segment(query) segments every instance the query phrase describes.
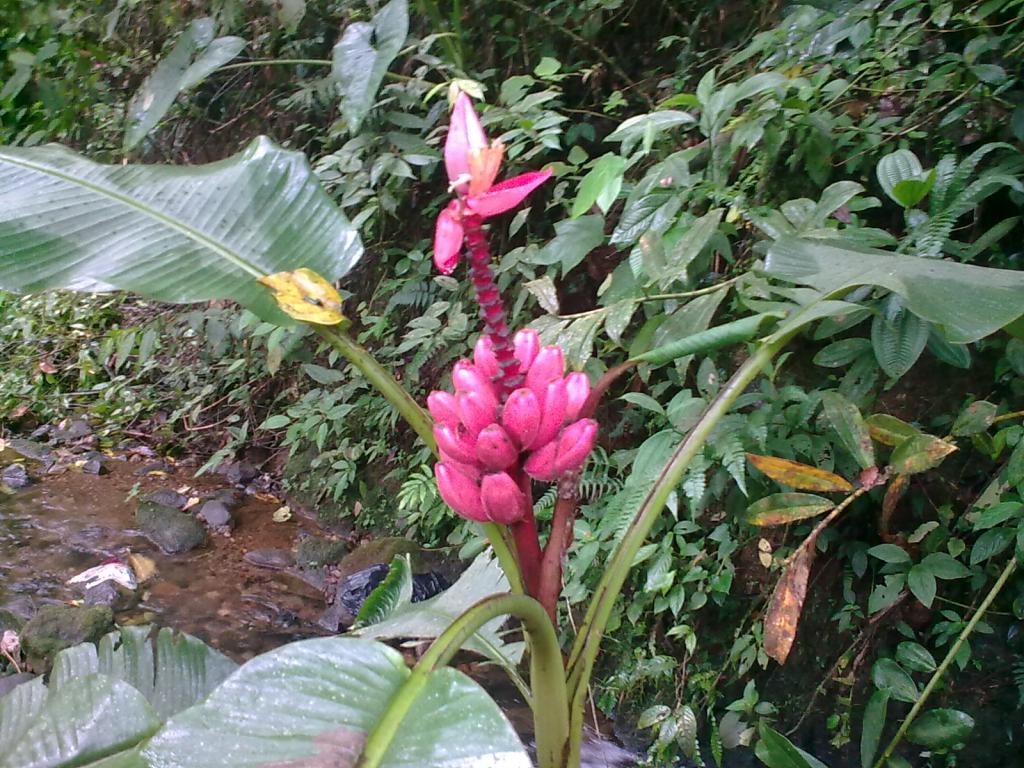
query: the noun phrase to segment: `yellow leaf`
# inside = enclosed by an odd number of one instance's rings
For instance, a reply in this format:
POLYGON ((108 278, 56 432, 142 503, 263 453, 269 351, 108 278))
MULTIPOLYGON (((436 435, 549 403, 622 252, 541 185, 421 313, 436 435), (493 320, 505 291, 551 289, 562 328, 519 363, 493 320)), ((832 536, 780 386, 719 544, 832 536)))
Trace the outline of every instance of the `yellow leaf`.
POLYGON ((132 569, 139 584, 143 584, 149 581, 156 573, 156 564, 151 558, 135 553, 130 553, 127 557, 128 564, 132 569))
POLYGON ((747 459, 759 470, 772 479, 780 483, 797 489, 820 492, 853 492, 853 485, 842 477, 827 471, 789 460, 747 453, 747 459))
POLYGON ((298 320, 321 325, 338 325, 345 319, 341 311, 341 299, 336 289, 328 282, 314 271, 305 268, 301 268, 292 272, 281 272, 261 278, 258 281, 271 289, 278 304, 285 313, 298 320))

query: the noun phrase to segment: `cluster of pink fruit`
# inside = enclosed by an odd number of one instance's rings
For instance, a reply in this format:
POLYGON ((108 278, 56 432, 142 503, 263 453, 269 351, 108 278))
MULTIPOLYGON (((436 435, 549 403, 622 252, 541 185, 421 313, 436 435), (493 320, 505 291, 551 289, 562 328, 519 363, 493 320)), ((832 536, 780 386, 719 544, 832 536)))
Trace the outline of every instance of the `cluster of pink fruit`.
POLYGON ((456 393, 436 391, 428 397, 428 407, 436 423, 434 431, 442 459, 434 468, 442 498, 459 514, 475 521, 511 524, 525 517, 530 496, 522 487, 532 479, 549 482, 579 470, 594 444, 598 429, 595 420, 578 417, 590 393, 589 379, 582 373, 565 373, 562 349, 556 346, 541 347, 537 333, 531 329, 517 331, 513 339, 514 354, 523 374, 522 386, 514 389, 503 404, 500 399, 499 368, 490 340, 483 336, 476 346, 473 361, 461 360, 454 366, 452 377, 456 393))

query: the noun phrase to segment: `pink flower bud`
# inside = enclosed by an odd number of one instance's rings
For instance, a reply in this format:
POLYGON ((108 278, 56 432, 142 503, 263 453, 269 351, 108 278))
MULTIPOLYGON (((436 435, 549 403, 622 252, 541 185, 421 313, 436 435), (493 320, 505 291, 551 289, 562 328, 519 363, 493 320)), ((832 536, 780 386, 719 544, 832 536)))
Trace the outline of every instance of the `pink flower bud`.
POLYGON ((557 477, 554 468, 557 451, 557 441, 551 441, 532 452, 523 465, 524 471, 531 477, 540 481, 552 481, 557 477))
POLYGON ((578 372, 572 372, 565 379, 567 399, 566 414, 566 420, 571 421, 576 420, 590 393, 590 382, 586 374, 578 372))
POLYGON ((463 463, 456 460, 444 450, 439 450, 440 460, 464 475, 476 481, 480 479, 482 472, 476 463, 470 464, 463 463))
POLYGON ((564 422, 567 403, 566 385, 563 379, 559 378, 552 381, 546 385, 540 421, 537 434, 528 448, 535 448, 543 445, 553 440, 558 434, 564 422))
POLYGON ((485 515, 493 522, 507 525, 518 521, 522 519, 526 511, 527 500, 525 495, 510 475, 504 472, 485 475, 481 483, 480 495, 485 515))
POLYGON ((539 351, 526 374, 525 385, 534 391, 539 397, 543 397, 547 384, 556 379, 561 379, 564 371, 564 358, 561 348, 557 346, 546 346, 539 351))
POLYGON ((563 431, 558 440, 557 456, 554 463, 553 469, 556 476, 579 470, 582 466, 587 456, 593 448, 598 431, 597 422, 591 419, 582 419, 570 425, 563 431))
POLYGON ((504 406, 502 416, 502 422, 508 434, 520 446, 524 448, 531 444, 535 438, 540 424, 541 408, 538 399, 532 390, 525 388, 520 388, 513 391, 509 396, 504 406))
POLYGON ((491 470, 504 470, 516 462, 519 453, 509 436, 501 426, 495 423, 488 426, 480 432, 477 438, 476 456, 480 464, 491 470))
POLYGON ((481 336, 477 342, 474 349, 474 364, 477 370, 489 379, 493 379, 499 372, 499 367, 498 362, 493 350, 493 345, 491 339, 486 336, 481 336))
POLYGON ((450 393, 442 391, 435 391, 430 393, 427 399, 428 409, 435 422, 453 427, 458 425, 460 418, 455 397, 450 393))
POLYGON ((527 370, 532 364, 537 355, 540 348, 540 340, 539 336, 535 330, 527 328, 519 331, 514 335, 513 340, 514 354, 520 363, 522 370, 527 370))
POLYGON ((488 519, 483 509, 480 490, 475 481, 444 462, 439 462, 435 467, 435 474, 440 494, 446 503, 457 513, 466 518, 480 522, 484 522, 488 519))
POLYGON ((433 257, 435 265, 441 273, 447 275, 452 273, 458 263, 463 244, 464 230, 459 214, 459 205, 457 201, 453 201, 440 214, 436 220, 434 243, 434 253, 433 257))
POLYGON ((475 441, 463 432, 445 424, 436 424, 433 431, 440 450, 455 460, 464 464, 475 465, 476 461, 475 447, 475 441))
POLYGON ((488 389, 484 391, 468 391, 460 392, 456 397, 461 421, 472 438, 476 438, 480 431, 490 424, 494 423, 497 417, 498 401, 488 389))

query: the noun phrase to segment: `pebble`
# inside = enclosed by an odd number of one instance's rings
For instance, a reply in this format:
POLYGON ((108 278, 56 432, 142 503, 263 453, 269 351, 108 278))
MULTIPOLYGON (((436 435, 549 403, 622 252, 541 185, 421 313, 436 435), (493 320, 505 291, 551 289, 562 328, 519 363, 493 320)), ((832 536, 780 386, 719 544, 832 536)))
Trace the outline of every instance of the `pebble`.
POLYGON ((16 490, 31 485, 31 479, 27 470, 22 464, 11 464, 3 470, 0 476, 0 480, 9 487, 16 490))
POLYGON ((233 524, 233 519, 230 508, 224 503, 216 500, 212 500, 203 504, 196 516, 211 528, 230 528, 233 524))
POLYGON ((159 489, 143 496, 145 500, 168 506, 174 507, 178 509, 183 509, 188 502, 188 498, 182 494, 172 489, 159 489))
POLYGON ((257 549, 245 553, 244 560, 249 563, 258 567, 274 570, 283 570, 291 567, 295 565, 295 561, 291 552, 281 549, 257 549))

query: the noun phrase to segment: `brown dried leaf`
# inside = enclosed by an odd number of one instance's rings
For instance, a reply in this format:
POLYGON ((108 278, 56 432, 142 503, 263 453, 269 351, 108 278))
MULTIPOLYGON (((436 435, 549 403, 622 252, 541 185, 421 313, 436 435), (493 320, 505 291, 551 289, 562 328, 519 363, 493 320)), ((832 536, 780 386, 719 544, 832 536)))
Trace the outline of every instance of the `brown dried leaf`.
POLYGON ((797 493, 777 493, 761 499, 751 504, 747 510, 747 523, 757 526, 767 526, 785 524, 817 516, 831 510, 835 505, 829 499, 811 494, 797 493))
POLYGON ((909 479, 909 475, 896 475, 886 490, 882 507, 882 513, 879 522, 879 533, 881 538, 892 544, 897 537, 893 536, 890 531, 892 516, 900 500, 906 491, 909 479))
POLYGON ((920 434, 903 442, 894 449, 890 458, 890 464, 893 470, 900 474, 914 474, 926 471, 939 465, 945 457, 957 450, 956 446, 931 435, 920 434))
POLYGON ((800 617, 805 599, 809 573, 815 555, 814 536, 805 541, 792 560, 776 586, 764 620, 764 648, 766 653, 780 664, 785 664, 794 642, 800 617))
POLYGON ((851 492, 853 488, 852 484, 839 475, 808 465, 780 458, 747 453, 746 456, 749 462, 770 478, 782 484, 801 490, 821 492, 851 492))

